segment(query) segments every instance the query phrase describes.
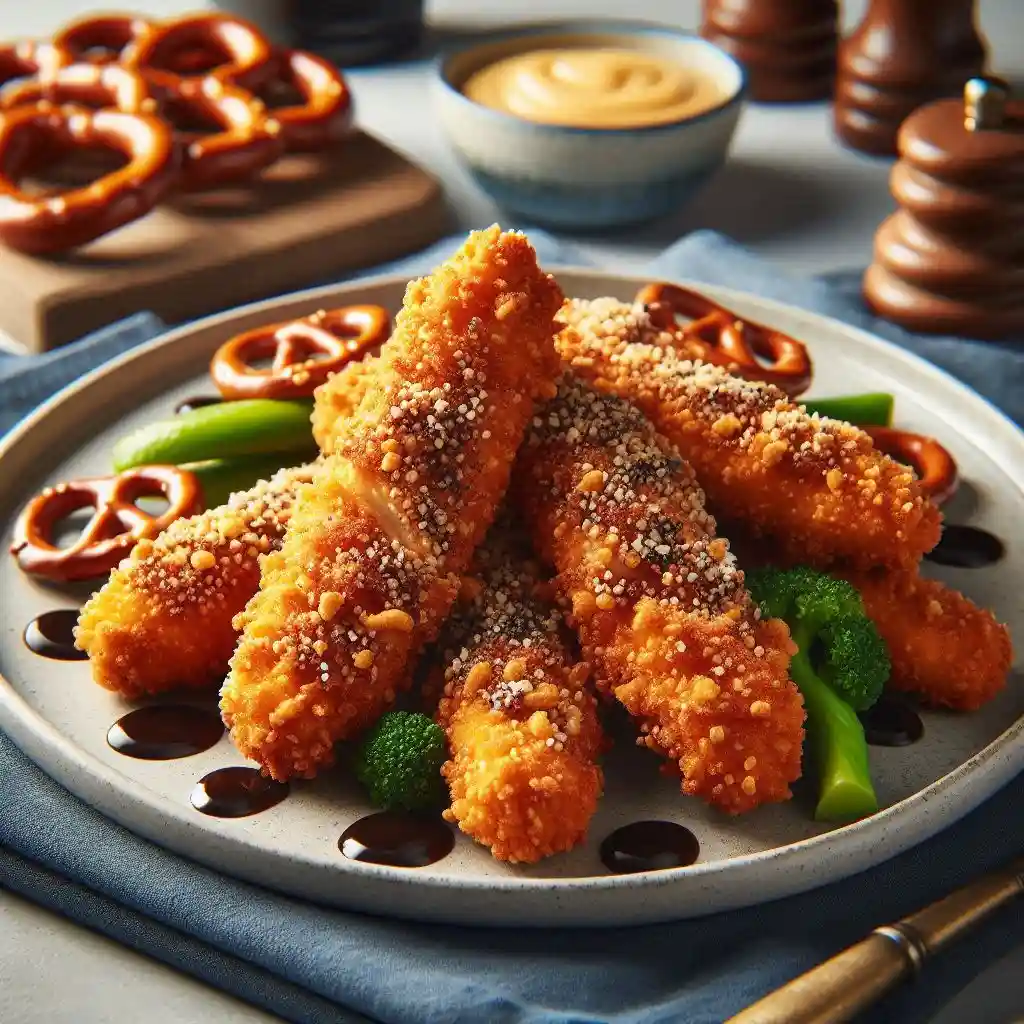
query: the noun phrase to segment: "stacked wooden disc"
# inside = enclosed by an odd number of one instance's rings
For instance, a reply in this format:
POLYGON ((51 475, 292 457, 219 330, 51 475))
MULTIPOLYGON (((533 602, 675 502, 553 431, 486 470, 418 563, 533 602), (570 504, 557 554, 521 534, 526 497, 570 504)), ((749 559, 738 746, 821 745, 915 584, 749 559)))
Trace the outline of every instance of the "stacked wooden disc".
POLYGON ((983 72, 987 51, 975 25, 975 0, 872 0, 866 15, 851 35, 840 43, 835 89, 834 125, 837 136, 849 147, 877 155, 896 155, 899 126, 914 110, 933 100, 958 94, 969 79, 983 72))
POLYGON ((838 0, 704 0, 701 36, 735 56, 747 72, 750 97, 757 102, 802 102, 828 98, 832 93, 835 73, 838 32, 838 0))
POLYGON ((876 312, 914 331, 952 334, 980 338, 998 338, 1024 332, 1024 104, 1010 105, 1001 126, 970 129, 963 100, 950 99, 933 102, 910 115, 898 133, 899 157, 891 176, 891 190, 901 209, 881 225, 875 238, 874 259, 864 278, 864 298, 876 312))

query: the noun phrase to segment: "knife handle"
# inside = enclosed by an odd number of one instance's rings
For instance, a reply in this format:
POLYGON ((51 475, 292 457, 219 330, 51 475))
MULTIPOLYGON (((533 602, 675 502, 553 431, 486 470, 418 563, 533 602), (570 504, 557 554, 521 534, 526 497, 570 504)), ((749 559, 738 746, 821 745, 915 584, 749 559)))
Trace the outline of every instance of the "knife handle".
POLYGON ((886 934, 874 933, 792 981, 729 1020, 726 1024, 832 1024, 848 1020, 872 1004, 913 972, 913 961, 899 942, 886 934))
POLYGON ((894 924, 876 929, 869 936, 775 991, 728 1020, 725 1024, 842 1024, 878 1000, 907 977, 916 973, 930 956, 978 924, 981 920, 1024 893, 1024 862, 1020 862, 987 875, 894 924))

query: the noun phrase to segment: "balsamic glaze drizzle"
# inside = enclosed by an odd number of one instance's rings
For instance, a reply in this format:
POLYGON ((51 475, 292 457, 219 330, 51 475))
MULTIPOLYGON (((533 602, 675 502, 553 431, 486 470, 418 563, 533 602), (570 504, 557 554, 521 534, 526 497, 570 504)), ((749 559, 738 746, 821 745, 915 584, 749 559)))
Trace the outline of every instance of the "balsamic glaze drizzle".
POLYGON ((23 635, 26 646, 35 653, 41 656, 58 660, 75 661, 88 659, 87 653, 75 647, 74 640, 74 631, 80 612, 76 609, 58 609, 41 614, 27 625, 23 635))
POLYGON ((177 404, 174 410, 174 415, 181 415, 203 407, 219 404, 224 400, 218 396, 205 396, 201 395, 187 397, 177 404))
POLYGON ((342 854, 350 859, 370 863, 411 868, 420 867, 439 861, 449 854, 454 846, 454 833, 439 817, 386 811, 364 816, 348 827, 339 839, 338 845, 342 854))
POLYGON ((131 711, 116 721, 108 730, 107 741, 111 748, 129 757, 146 760, 169 760, 195 755, 213 747, 224 733, 224 726, 217 711, 185 704, 155 704, 131 711))
POLYGON ((920 740, 924 734, 924 725, 918 713, 905 698, 894 694, 885 694, 869 709, 859 715, 867 742, 872 745, 887 747, 900 747, 910 745, 920 740))
POLYGON ((982 568, 1000 561, 1005 555, 1005 546, 999 538, 985 530, 967 525, 947 524, 944 528, 939 542, 933 550, 924 556, 928 560, 938 564, 961 568, 982 568))
POLYGON ((244 766, 234 766, 215 770, 202 778, 194 785, 190 798, 191 805, 200 812, 214 817, 231 818, 244 817, 269 809, 282 801, 289 794, 289 785, 272 780, 262 775, 258 769, 244 766))
POLYGON ((600 859, 610 871, 617 874, 624 874, 689 866, 698 860, 700 849, 698 838, 687 828, 671 821, 648 820, 634 822, 616 829, 605 838, 600 847, 600 859))

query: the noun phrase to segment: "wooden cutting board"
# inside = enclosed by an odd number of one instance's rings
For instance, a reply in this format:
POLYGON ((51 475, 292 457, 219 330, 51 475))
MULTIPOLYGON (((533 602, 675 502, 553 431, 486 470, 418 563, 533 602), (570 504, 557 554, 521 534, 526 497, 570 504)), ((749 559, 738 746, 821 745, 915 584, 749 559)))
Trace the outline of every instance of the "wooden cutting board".
POLYGON ((371 136, 359 132, 333 153, 286 156, 253 184, 170 200, 143 218, 70 254, 42 259, 0 248, 0 330, 22 351, 39 352, 57 347, 134 312, 150 310, 169 322, 181 322, 248 302, 329 280, 334 275, 369 266, 416 251, 442 236, 447 221, 441 188, 434 178, 371 136))

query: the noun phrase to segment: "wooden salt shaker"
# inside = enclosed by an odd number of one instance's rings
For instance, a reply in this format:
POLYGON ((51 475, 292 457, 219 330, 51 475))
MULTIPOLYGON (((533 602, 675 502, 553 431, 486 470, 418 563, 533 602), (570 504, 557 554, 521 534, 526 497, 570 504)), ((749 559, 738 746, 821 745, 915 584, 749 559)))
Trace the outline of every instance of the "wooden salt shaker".
POLYGON ((815 101, 831 96, 835 73, 838 36, 838 0, 704 0, 701 36, 728 52, 742 64, 747 72, 749 93, 752 100, 767 103, 815 101))
POLYGON ((964 98, 939 100, 920 108, 905 121, 898 134, 900 158, 890 177, 891 190, 901 209, 879 226, 874 245, 874 261, 864 276, 864 299, 875 312, 913 331, 995 339, 1024 333, 1024 102, 1010 102, 1008 86, 999 79, 973 79, 966 84, 964 98))
POLYGON ((871 0, 867 13, 854 32, 840 43, 835 88, 834 127, 838 136, 847 146, 877 155, 897 155, 897 133, 902 122, 917 108, 937 98, 959 95, 968 79, 983 73, 987 48, 975 25, 975 0, 871 0))

